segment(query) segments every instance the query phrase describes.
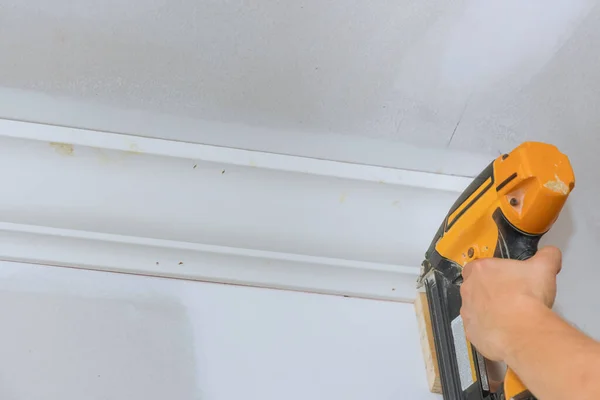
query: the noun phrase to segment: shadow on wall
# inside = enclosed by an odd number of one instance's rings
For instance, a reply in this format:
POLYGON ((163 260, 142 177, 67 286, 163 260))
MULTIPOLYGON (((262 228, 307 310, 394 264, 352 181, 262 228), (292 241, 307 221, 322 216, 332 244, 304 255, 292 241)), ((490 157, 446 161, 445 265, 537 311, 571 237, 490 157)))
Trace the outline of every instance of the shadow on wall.
POLYGON ((558 247, 563 253, 568 252, 574 232, 574 216, 571 203, 567 202, 554 226, 550 230, 542 239, 540 243, 540 248, 550 245, 558 247))
MULTIPOLYGON (((569 252, 575 231, 573 206, 572 203, 567 202, 557 221, 548 233, 543 238, 540 244, 540 248, 550 245, 558 247, 563 252, 563 261, 566 253, 569 252)), ((563 318, 568 319, 560 304, 555 304, 553 310, 563 318)))
POLYGON ((3 400, 32 399, 60 400, 97 399, 135 399, 160 400, 169 398, 185 400, 197 399, 199 390, 196 386, 196 368, 194 354, 193 334, 185 309, 170 298, 147 298, 123 299, 91 298, 86 296, 5 290, 0 290, 0 314, 2 322, 2 339, 0 343, 0 396, 3 400))

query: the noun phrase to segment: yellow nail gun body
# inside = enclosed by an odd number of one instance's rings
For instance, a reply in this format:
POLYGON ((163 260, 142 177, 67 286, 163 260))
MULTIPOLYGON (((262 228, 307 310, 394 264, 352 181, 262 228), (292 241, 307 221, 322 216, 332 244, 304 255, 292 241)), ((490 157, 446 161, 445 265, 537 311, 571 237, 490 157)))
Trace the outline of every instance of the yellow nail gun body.
POLYGON ((501 389, 495 393, 491 392, 484 359, 466 339, 460 313, 461 303, 460 290, 462 268, 470 261, 480 258, 494 257, 524 260, 533 256, 537 250, 539 240, 553 225, 575 184, 574 174, 568 158, 552 145, 528 141, 511 152, 497 158, 481 173, 463 193, 449 211, 433 240, 423 262, 421 274, 417 287, 426 292, 444 399, 449 400, 508 400, 535 399, 513 372, 508 371, 501 389))

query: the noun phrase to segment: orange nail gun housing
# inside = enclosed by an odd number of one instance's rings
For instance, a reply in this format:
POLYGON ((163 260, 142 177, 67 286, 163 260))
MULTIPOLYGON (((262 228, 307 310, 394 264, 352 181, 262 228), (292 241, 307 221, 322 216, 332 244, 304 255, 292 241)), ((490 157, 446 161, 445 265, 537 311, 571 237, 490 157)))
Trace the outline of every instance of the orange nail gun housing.
POLYGON ((426 290, 444 397, 447 400, 518 399, 534 399, 512 371, 508 371, 502 390, 496 394, 490 391, 484 359, 466 339, 460 313, 461 302, 460 291, 462 266, 477 258, 494 257, 524 260, 533 256, 537 250, 539 240, 553 225, 575 184, 574 174, 568 158, 552 145, 535 142, 525 142, 510 153, 497 158, 477 177, 452 206, 434 238, 424 260, 418 286, 426 290))

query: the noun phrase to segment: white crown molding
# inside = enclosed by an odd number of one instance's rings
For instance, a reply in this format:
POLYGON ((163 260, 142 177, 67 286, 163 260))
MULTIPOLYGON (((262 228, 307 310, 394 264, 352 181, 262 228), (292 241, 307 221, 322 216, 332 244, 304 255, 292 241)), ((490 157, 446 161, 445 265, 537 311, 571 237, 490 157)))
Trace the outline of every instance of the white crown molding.
POLYGON ((63 143, 131 153, 156 155, 242 166, 319 175, 335 178, 342 178, 400 185, 439 190, 462 191, 472 180, 466 177, 359 164, 302 157, 200 144, 94 131, 72 128, 7 120, 0 120, 0 130, 2 136, 40 141, 63 143))
POLYGON ((5 189, 0 201, 0 256, 2 260, 157 276, 410 302, 414 297, 414 282, 419 270, 418 261, 446 210, 456 196, 470 182, 469 178, 252 151, 6 120, 0 120, 0 168, 5 189))

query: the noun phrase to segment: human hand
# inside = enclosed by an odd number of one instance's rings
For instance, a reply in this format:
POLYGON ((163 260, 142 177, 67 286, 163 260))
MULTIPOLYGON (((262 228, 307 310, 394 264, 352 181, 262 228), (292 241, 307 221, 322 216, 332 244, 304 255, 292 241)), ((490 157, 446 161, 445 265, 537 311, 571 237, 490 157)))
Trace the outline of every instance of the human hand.
MULTIPOLYGON (((519 335, 519 311, 543 306, 551 308, 556 297, 556 275, 560 272, 562 260, 560 249, 547 247, 538 251, 537 255, 526 261, 507 260, 494 258, 476 260, 466 265, 462 273, 464 281, 461 287, 462 306, 461 313, 467 337, 486 358, 496 361, 504 361, 509 346, 517 344, 519 335)), ((527 319, 536 313, 525 313, 527 319)))

